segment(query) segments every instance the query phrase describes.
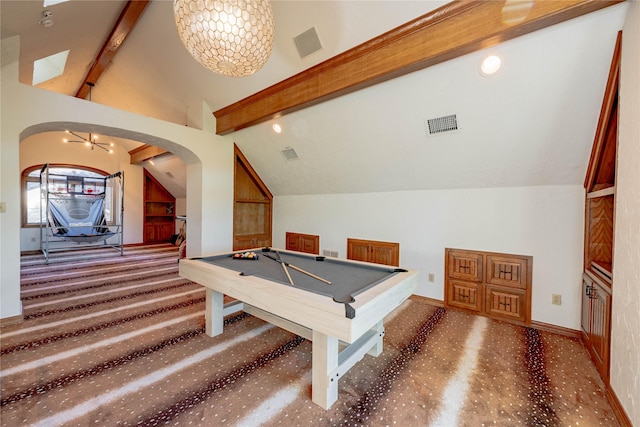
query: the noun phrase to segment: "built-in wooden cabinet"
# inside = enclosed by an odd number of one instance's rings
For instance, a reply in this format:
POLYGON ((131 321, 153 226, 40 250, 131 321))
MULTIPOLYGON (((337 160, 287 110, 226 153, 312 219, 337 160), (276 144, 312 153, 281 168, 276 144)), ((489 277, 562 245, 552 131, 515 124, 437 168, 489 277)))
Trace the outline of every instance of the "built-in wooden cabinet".
POLYGON ((289 250, 313 254, 319 255, 320 251, 319 240, 319 235, 314 235, 290 232, 286 232, 286 249, 289 250))
POLYGON ((399 266, 399 243, 368 240, 366 240, 347 238, 347 259, 356 260, 387 265, 394 266, 399 266))
POLYGON ((521 324, 531 324, 531 297, 532 257, 528 256, 445 248, 445 306, 468 310, 495 318, 521 324))
POLYGON ((584 184, 586 192, 585 209, 585 227, 584 270, 582 284, 582 329, 583 339, 596 366, 603 380, 608 384, 609 378, 609 363, 611 324, 611 302, 614 278, 613 272, 614 258, 614 227, 616 180, 618 101, 618 91, 621 39, 619 32, 611 65, 608 79, 584 184))
POLYGON ((148 171, 144 170, 143 195, 144 210, 143 233, 143 243, 167 242, 171 241, 171 237, 175 232, 175 197, 160 184, 148 171))
POLYGON ((240 250, 271 246, 272 242, 272 195, 266 186, 241 152, 236 145, 235 150, 234 185, 234 209, 233 232, 233 250, 240 250))
POLYGON ((582 324, 583 334, 587 337, 584 341, 596 365, 600 374, 604 378, 608 378, 610 331, 611 305, 611 290, 610 285, 601 280, 598 276, 587 270, 583 275, 583 281, 582 292, 583 296, 582 303, 582 324))

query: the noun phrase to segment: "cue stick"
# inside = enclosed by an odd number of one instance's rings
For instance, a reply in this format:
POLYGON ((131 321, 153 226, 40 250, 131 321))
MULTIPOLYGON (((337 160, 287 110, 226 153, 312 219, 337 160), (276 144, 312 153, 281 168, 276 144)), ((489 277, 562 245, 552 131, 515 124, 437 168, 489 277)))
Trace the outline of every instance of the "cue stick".
POLYGON ((286 264, 281 260, 280 255, 280 254, 276 251, 280 263, 289 281, 292 286, 295 286, 293 281, 287 268, 286 264))
POLYGON ((332 284, 331 282, 321 277, 315 275, 287 262, 283 261, 280 257, 279 253, 276 250, 276 254, 277 253, 279 258, 275 258, 271 256, 266 253, 263 253, 263 255, 271 259, 289 267, 300 272, 309 276, 315 279, 323 282, 330 285, 332 284))
POLYGON ((289 263, 286 264, 291 268, 309 276, 325 283, 330 285, 333 284, 329 281, 321 277, 317 276, 298 267, 289 263))
POLYGON ((281 264, 282 267, 288 279, 290 284, 295 287, 295 285, 284 262, 280 259, 280 255, 276 252, 278 254, 278 258, 275 258, 271 256, 266 253, 263 253, 263 255, 281 264))

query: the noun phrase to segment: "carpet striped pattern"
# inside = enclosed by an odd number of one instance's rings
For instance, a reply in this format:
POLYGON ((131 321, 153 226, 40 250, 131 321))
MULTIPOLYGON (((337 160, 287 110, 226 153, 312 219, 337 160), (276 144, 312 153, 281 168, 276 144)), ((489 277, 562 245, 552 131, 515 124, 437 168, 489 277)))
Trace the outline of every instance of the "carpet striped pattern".
POLYGON ((605 398, 600 380, 580 341, 429 305, 421 299, 411 298, 385 319, 385 350, 378 358, 366 356, 341 378, 339 400, 326 412, 311 402, 311 342, 243 313, 225 318, 225 333, 212 339, 204 334, 204 288, 178 276, 178 254, 175 245, 127 247, 123 258, 111 250, 97 249, 54 254, 47 265, 41 255, 22 256, 22 291, 24 322, 2 326, 0 333, 1 426, 157 426, 161 425, 244 426, 617 426, 614 415, 605 398))

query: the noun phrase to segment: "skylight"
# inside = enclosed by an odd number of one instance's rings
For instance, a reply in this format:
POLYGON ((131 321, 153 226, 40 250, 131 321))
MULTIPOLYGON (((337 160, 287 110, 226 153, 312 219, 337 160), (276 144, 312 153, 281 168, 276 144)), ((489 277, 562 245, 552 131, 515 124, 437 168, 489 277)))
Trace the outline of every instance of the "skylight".
POLYGON ((58 76, 62 74, 64 70, 68 55, 70 51, 66 50, 34 61, 32 85, 36 85, 58 76))
POLYGON ((70 0, 44 0, 43 5, 43 7, 46 7, 69 1, 70 0))

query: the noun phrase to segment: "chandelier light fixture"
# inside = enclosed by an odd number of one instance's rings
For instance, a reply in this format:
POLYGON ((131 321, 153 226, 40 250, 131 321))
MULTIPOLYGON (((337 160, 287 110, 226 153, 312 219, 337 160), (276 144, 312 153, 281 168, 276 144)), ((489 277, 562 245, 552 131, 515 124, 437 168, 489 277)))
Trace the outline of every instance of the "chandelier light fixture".
POLYGON ((274 18, 269 0, 174 0, 174 16, 179 36, 187 51, 202 65, 213 72, 232 77, 241 77, 251 75, 263 67, 271 54, 274 37, 274 18))
POLYGON ((63 142, 68 143, 81 143, 86 145, 92 150, 97 147, 110 153, 113 153, 113 149, 108 147, 113 147, 114 145, 112 142, 110 143, 97 142, 98 135, 89 133, 88 139, 74 132, 69 130, 65 130, 65 132, 74 136, 80 139, 76 140, 63 139, 63 142))

